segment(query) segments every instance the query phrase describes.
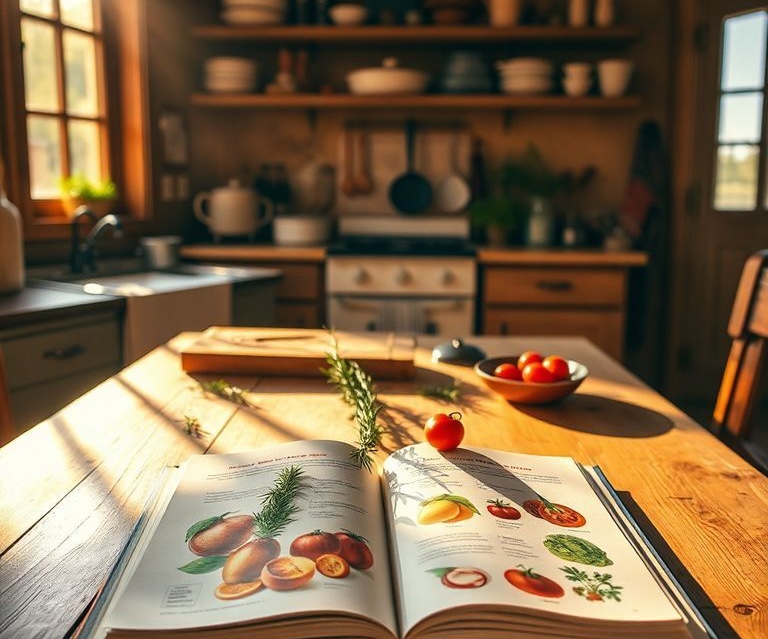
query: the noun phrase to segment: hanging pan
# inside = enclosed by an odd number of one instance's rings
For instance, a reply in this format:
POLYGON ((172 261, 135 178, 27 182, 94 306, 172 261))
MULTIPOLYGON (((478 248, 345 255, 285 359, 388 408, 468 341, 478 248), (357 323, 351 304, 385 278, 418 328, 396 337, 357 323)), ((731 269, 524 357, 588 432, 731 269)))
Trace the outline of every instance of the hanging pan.
POLYGON ((414 121, 408 120, 405 126, 406 150, 406 171, 395 179, 390 186, 389 193, 390 203, 400 212, 407 215, 416 215, 421 213, 429 207, 432 201, 432 187, 428 180, 421 174, 414 170, 414 148, 415 126, 414 121))

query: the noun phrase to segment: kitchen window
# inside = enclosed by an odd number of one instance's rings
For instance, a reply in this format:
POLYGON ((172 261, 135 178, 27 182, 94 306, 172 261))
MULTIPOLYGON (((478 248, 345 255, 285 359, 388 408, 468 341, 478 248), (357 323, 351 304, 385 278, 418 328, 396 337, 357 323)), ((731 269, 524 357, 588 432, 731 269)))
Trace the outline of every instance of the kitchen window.
POLYGON ((715 164, 714 209, 722 211, 752 211, 768 208, 768 145, 766 138, 767 89, 766 84, 766 46, 768 30, 768 11, 762 10, 729 17, 724 20, 719 97, 719 110, 715 164))
POLYGON ((0 139, 3 155, 10 168, 9 191, 23 212, 26 238, 57 237, 65 233, 68 220, 60 200, 60 185, 63 175, 81 175, 95 181, 114 179, 121 194, 131 193, 131 197, 121 203, 121 209, 144 210, 135 197, 145 192, 141 177, 128 184, 126 176, 143 176, 142 135, 126 136, 125 131, 143 131, 143 85, 136 63, 141 59, 139 29, 144 3, 95 0, 4 0, 0 9, 0 43, 4 64, 0 70, 6 109, 0 139))

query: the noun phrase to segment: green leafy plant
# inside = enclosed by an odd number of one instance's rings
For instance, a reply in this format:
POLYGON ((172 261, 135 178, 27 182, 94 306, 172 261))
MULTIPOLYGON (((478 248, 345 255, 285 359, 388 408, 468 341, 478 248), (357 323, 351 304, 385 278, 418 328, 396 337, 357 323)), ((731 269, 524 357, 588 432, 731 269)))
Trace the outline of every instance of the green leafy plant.
POLYGON ((102 180, 92 180, 80 173, 67 176, 61 178, 59 184, 62 195, 66 197, 84 200, 115 200, 118 196, 118 192, 116 184, 112 181, 108 179, 102 180))
POLYGON ((239 405, 246 406, 252 406, 245 395, 245 390, 231 384, 227 380, 220 379, 215 381, 202 382, 201 386, 204 391, 210 393, 239 405))
POLYGON ((567 566, 560 568, 565 574, 567 580, 575 582, 581 585, 573 587, 573 591, 580 596, 584 597, 589 601, 596 601, 613 600, 617 602, 621 602, 621 591, 624 587, 615 585, 611 583, 612 575, 606 573, 602 574, 594 571, 591 577, 586 572, 573 567, 567 566))

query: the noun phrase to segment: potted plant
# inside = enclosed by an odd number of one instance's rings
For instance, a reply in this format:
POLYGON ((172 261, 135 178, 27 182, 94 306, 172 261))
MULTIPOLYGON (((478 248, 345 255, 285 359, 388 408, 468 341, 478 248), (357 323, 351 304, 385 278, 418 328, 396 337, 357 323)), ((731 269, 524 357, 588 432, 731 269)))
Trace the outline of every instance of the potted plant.
POLYGON ((60 182, 61 200, 65 210, 71 217, 81 205, 86 205, 99 217, 109 213, 118 195, 117 187, 114 182, 108 179, 102 180, 92 180, 81 174, 74 174, 62 178, 60 182))
POLYGON ((500 193, 476 200, 471 204, 469 211, 472 222, 478 226, 484 228, 488 244, 492 246, 502 246, 506 244, 508 234, 518 228, 525 211, 525 203, 512 194, 500 192, 500 193))

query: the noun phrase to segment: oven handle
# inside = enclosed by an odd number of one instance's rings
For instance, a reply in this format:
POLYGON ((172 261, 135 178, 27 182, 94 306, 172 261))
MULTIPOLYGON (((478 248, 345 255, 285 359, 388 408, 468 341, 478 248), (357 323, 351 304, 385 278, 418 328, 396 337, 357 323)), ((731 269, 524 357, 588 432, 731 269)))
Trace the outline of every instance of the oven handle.
POLYGON ((446 310, 451 310, 463 307, 469 298, 453 298, 427 303, 418 298, 413 299, 398 297, 387 297, 365 298, 373 302, 368 304, 361 302, 361 298, 353 296, 335 295, 330 297, 334 297, 341 305, 350 310, 364 310, 373 311, 378 309, 378 304, 396 299, 399 301, 412 301, 421 304, 421 311, 428 312, 446 310))

